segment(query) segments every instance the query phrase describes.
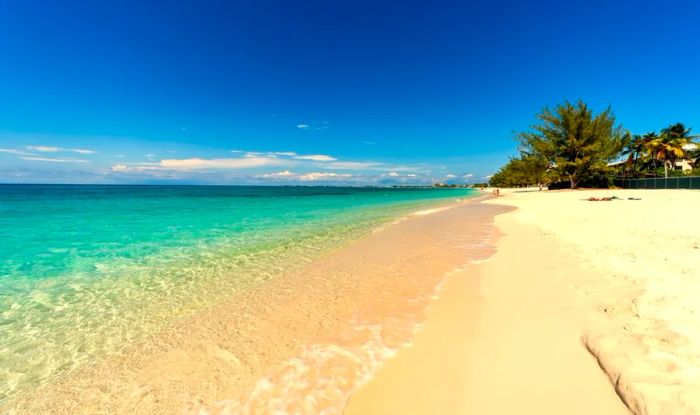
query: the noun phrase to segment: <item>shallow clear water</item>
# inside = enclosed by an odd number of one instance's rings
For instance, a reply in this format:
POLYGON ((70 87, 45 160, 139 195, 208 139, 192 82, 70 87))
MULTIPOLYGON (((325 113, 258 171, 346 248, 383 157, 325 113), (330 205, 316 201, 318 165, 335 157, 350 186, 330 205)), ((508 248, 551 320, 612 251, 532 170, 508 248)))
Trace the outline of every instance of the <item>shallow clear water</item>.
POLYGON ((139 339, 255 283, 312 260, 388 220, 436 202, 470 196, 474 192, 466 189, 404 189, 301 187, 108 186, 0 185, 0 386, 0 400, 26 388, 30 388, 119 349, 132 340, 139 339))

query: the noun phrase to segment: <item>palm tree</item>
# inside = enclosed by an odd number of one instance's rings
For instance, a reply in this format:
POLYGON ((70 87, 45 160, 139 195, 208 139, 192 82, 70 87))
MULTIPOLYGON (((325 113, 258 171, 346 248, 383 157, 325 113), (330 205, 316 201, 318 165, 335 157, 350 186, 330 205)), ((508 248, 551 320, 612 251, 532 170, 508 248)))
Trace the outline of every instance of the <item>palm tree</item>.
POLYGON ((686 129, 682 123, 676 123, 662 130, 660 136, 650 136, 644 144, 645 149, 651 156, 653 160, 658 160, 664 162, 664 174, 667 179, 669 166, 673 167, 676 160, 686 158, 687 154, 686 148, 693 143, 690 133, 690 129, 686 129))
POLYGON ((652 131, 645 134, 639 139, 638 146, 639 146, 638 151, 639 151, 637 160, 635 160, 635 166, 641 159, 642 163, 642 170, 648 170, 648 165, 650 161, 654 172, 656 169, 656 165, 657 159, 653 156, 653 152, 651 151, 652 143, 656 140, 658 140, 658 136, 657 133, 652 131))
POLYGON ((638 162, 645 156, 646 144, 656 136, 656 133, 652 132, 642 136, 638 135, 631 135, 627 133, 627 137, 625 141, 625 146, 622 152, 622 156, 627 156, 625 171, 625 175, 628 173, 636 174, 638 171, 638 162))
POLYGON ((661 131, 661 134, 670 136, 672 138, 687 139, 689 140, 695 137, 690 135, 691 128, 685 128, 684 124, 680 123, 669 125, 669 126, 661 131))

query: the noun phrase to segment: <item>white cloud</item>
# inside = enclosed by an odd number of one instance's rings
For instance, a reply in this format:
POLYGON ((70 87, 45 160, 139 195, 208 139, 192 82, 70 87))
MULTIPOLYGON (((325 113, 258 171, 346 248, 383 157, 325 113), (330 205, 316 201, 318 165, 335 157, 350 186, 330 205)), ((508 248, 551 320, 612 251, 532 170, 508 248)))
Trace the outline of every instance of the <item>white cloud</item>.
POLYGON ((349 178, 353 175, 349 174, 330 172, 311 172, 298 176, 298 179, 302 181, 313 181, 339 179, 349 178))
POLYGON ((14 149, 0 148, 0 153, 5 153, 19 155, 32 155, 32 153, 27 152, 20 150, 14 149))
POLYGON ((452 174, 448 174, 444 177, 449 178, 453 178, 457 177, 456 175, 452 174))
POLYGON ((336 158, 328 155, 315 154, 317 155, 298 155, 293 158, 295 158, 301 160, 307 160, 325 162, 334 161, 338 160, 336 158))
POLYGON ((244 153, 246 157, 280 157, 293 158, 299 160, 304 160, 321 162, 325 162, 336 161, 337 158, 329 155, 319 154, 300 154, 295 152, 287 151, 267 151, 265 152, 253 151, 231 150, 232 153, 244 153))
POLYGON ((60 151, 60 147, 44 146, 28 146, 25 148, 32 150, 42 152, 56 152, 60 151))
POLYGON ((414 171, 424 171, 427 169, 417 166, 404 166, 372 161, 341 161, 335 156, 324 154, 302 154, 290 151, 270 151, 264 152, 240 150, 230 150, 231 153, 242 154, 246 158, 257 158, 280 159, 280 164, 293 165, 294 161, 307 162, 323 169, 338 170, 366 170, 389 171, 399 172, 414 171))
POLYGON ((21 159, 31 161, 53 162, 64 163, 90 163, 90 161, 86 160, 70 158, 53 158, 41 157, 25 156, 21 157, 21 159))
POLYGON ((461 177, 464 179, 469 179, 474 177, 474 174, 470 173, 466 173, 468 174, 463 174, 461 177))
POLYGON ((371 169, 381 169, 382 164, 375 162, 368 162, 346 161, 335 161, 326 164, 322 166, 323 168, 334 169, 350 170, 371 169))
POLYGON ((285 163, 281 160, 275 158, 265 157, 261 157, 251 156, 253 157, 235 158, 213 159, 192 158, 188 159, 166 159, 160 161, 159 166, 166 169, 185 170, 210 169, 241 169, 265 166, 281 165, 285 163))
POLYGON ((368 170, 392 172, 398 172, 415 171, 422 172, 426 169, 415 166, 404 166, 372 161, 334 161, 321 164, 320 167, 327 169, 350 170, 368 170))
POLYGON ((199 157, 184 159, 166 159, 153 163, 140 163, 135 165, 119 164, 112 166, 112 171, 119 172, 140 172, 158 170, 174 170, 183 171, 206 170, 231 170, 280 165, 289 164, 289 161, 269 157, 247 156, 240 158, 204 159, 199 157))
POLYGON ((289 169, 275 172, 269 169, 257 175, 247 177, 261 179, 276 179, 288 181, 298 181, 302 182, 328 180, 362 182, 374 182, 385 179, 395 179, 400 180, 419 177, 414 173, 425 173, 420 166, 406 166, 374 161, 340 161, 336 157, 325 154, 302 154, 290 151, 268 151, 264 152, 241 150, 229 150, 237 155, 230 158, 204 158, 200 157, 163 159, 159 161, 131 163, 121 162, 115 163, 110 169, 116 173, 142 173, 156 175, 165 172, 181 172, 216 173, 221 174, 227 170, 263 169, 267 167, 282 166, 289 169), (295 173, 288 168, 296 167, 311 173, 295 173), (374 175, 368 175, 368 171, 379 172, 374 175), (356 171, 364 174, 357 174, 348 170, 356 171), (323 169, 320 173, 317 169, 323 169))
POLYGON ((112 172, 129 173, 143 172, 152 173, 157 173, 162 172, 167 170, 162 168, 159 163, 141 163, 137 164, 116 164, 111 167, 112 172))
POLYGON ((257 177, 266 178, 282 178, 293 177, 297 175, 288 170, 278 172, 274 173, 269 173, 260 175, 257 177))
POLYGON ((384 177, 388 177, 393 179, 397 179, 414 178, 418 176, 414 173, 401 174, 395 171, 391 171, 387 173, 382 175, 384 177))
POLYGON ((117 172, 128 172, 133 167, 122 164, 116 164, 118 165, 113 165, 111 168, 112 171, 117 172))
POLYGON ((305 123, 301 123, 297 124, 297 128, 305 131, 309 131, 322 130, 328 128, 329 124, 326 120, 321 122, 311 124, 305 123))
POLYGON ((117 173, 124 173, 128 174, 139 173, 145 174, 152 177, 174 179, 178 178, 177 171, 164 169, 159 167, 159 163, 142 163, 138 165, 116 164, 111 167, 111 171, 117 173))
POLYGON ((294 173, 288 170, 278 172, 262 174, 257 176, 258 178, 287 180, 307 182, 312 181, 335 181, 352 178, 352 174, 332 172, 322 172, 294 173))
POLYGON ((75 148, 66 148, 50 146, 26 146, 27 149, 40 152, 73 152, 81 154, 93 154, 97 153, 96 151, 87 149, 75 148))
POLYGON ((311 154, 307 155, 303 154, 299 154, 295 152, 285 151, 275 151, 277 152, 257 153, 259 154, 263 154, 267 156, 272 156, 289 157, 300 160, 304 160, 324 162, 337 160, 338 159, 330 155, 318 154, 311 154))

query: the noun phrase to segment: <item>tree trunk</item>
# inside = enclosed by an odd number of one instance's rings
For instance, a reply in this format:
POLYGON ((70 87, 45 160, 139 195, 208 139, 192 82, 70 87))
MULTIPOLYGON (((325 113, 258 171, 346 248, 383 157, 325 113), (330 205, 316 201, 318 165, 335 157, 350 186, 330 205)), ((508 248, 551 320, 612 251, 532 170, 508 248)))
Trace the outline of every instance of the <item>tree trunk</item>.
POLYGON ((577 181, 574 177, 570 177, 570 187, 571 189, 575 189, 577 185, 577 181))
POLYGON ((665 178, 668 178, 668 162, 666 161, 664 161, 664 168, 665 178))

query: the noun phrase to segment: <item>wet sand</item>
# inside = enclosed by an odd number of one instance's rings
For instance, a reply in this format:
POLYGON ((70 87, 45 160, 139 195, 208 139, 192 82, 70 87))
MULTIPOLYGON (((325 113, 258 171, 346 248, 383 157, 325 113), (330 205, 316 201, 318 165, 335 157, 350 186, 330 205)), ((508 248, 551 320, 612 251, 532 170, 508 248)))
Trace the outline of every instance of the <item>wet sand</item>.
POLYGON ((396 350, 412 341, 417 326, 425 317, 425 310, 446 274, 492 254, 493 216, 508 209, 471 200, 449 209, 424 212, 389 225, 300 269, 288 272, 232 297, 147 339, 130 345, 96 364, 81 368, 35 390, 21 393, 0 407, 2 413, 91 413, 270 413, 277 410, 286 413, 341 413, 352 391, 372 377, 376 368, 394 354, 396 350))
POLYGON ((513 413, 580 414, 695 414, 700 412, 700 331, 699 274, 696 267, 700 256, 700 224, 693 216, 700 203, 700 192, 683 190, 594 190, 546 192, 509 192, 491 203, 518 208, 495 219, 502 236, 498 241, 498 252, 483 264, 474 267, 478 280, 469 272, 451 276, 441 290, 439 299, 430 306, 427 320, 412 346, 403 349, 380 369, 376 377, 352 396, 345 414, 428 413, 453 414, 509 414, 513 413), (585 199, 617 196, 620 200, 590 202, 585 199))
POLYGON ((630 412, 615 393, 613 386, 584 347, 580 338, 581 322, 576 314, 576 300, 573 292, 555 275, 576 272, 576 265, 563 255, 557 255, 557 247, 549 241, 541 238, 537 228, 516 223, 508 214, 497 218, 498 227, 508 232, 497 242, 498 252, 484 263, 473 265, 461 272, 450 276, 439 292, 439 298, 429 306, 426 322, 417 335, 413 345, 402 350, 382 367, 374 379, 352 396, 345 414, 516 414, 625 414, 630 412))

